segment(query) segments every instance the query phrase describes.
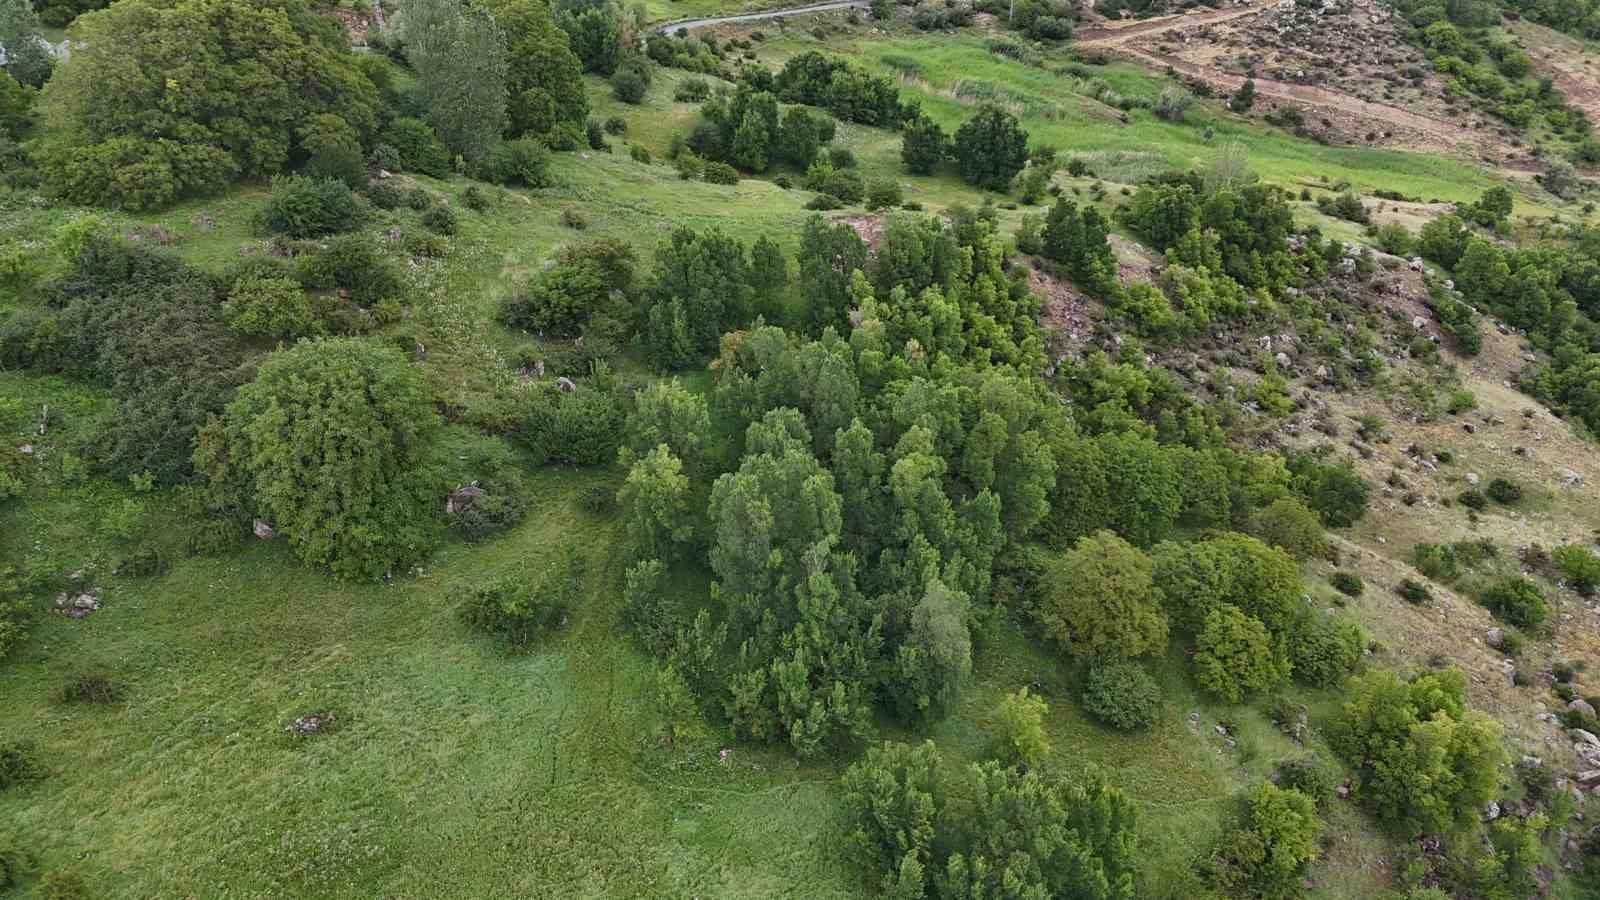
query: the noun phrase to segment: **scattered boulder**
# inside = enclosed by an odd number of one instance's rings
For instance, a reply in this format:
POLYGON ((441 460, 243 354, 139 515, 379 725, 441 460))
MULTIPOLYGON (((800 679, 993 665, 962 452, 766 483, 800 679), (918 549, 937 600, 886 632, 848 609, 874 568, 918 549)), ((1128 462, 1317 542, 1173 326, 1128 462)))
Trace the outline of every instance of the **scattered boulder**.
POLYGON ((59 614, 75 620, 82 620, 100 608, 99 596, 100 588, 90 588, 82 591, 69 591, 60 593, 55 602, 55 609, 59 614))
POLYGON ((1477 486, 1480 482, 1480 476, 1475 472, 1469 472, 1465 474, 1465 479, 1470 486, 1477 486))
POLYGON ((330 731, 334 724, 334 717, 326 713, 312 713, 292 719, 285 727, 285 731, 294 737, 305 737, 330 731))
POLYGON ((272 540, 275 536, 275 529, 270 523, 263 519, 258 518, 253 521, 253 532, 256 538, 263 540, 272 540))
POLYGON ((452 490, 446 500, 444 510, 447 515, 454 515, 470 508, 477 499, 487 493, 475 481, 452 490))
POLYGON ((1583 484, 1583 476, 1579 473, 1569 468, 1564 468, 1560 475, 1563 485, 1571 487, 1583 484))
POLYGON ((576 384, 569 378, 565 376, 561 376, 556 379, 556 385, 562 392, 571 392, 576 390, 576 384))
POLYGON ((1500 648, 1504 640, 1504 631, 1499 627, 1492 627, 1487 630, 1484 640, 1486 644, 1491 647, 1496 649, 1500 648))
POLYGON ((1581 699, 1575 699, 1568 703, 1566 709, 1569 711, 1577 712, 1588 718, 1592 719, 1596 717, 1596 712, 1593 706, 1585 700, 1581 699))
POLYGON ((1568 735, 1577 742, 1600 748, 1600 739, 1596 735, 1589 731, 1575 728, 1568 731, 1568 735))

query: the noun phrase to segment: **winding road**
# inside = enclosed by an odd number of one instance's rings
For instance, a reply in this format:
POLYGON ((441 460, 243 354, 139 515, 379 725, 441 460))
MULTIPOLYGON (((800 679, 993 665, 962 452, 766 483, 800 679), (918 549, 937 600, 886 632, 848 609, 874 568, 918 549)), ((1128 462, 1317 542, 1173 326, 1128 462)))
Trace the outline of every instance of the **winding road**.
POLYGON ((833 0, 826 2, 739 14, 678 20, 654 26, 651 31, 658 34, 668 34, 683 29, 695 29, 722 24, 754 22, 793 16, 855 8, 864 10, 870 6, 868 0, 833 0))

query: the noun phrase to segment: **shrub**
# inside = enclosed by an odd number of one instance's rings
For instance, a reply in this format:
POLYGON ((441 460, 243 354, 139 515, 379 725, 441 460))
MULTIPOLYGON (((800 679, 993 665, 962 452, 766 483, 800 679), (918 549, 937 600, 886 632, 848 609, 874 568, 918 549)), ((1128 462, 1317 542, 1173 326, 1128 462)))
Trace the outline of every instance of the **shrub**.
POLYGON ((1577 545, 1566 545, 1556 549, 1551 555, 1553 562, 1577 592, 1584 596, 1592 596, 1600 585, 1600 558, 1584 547, 1577 545))
POLYGON ((1085 676, 1081 701, 1086 711, 1095 719, 1115 729, 1128 731, 1144 729, 1154 723, 1161 706, 1160 691, 1153 677, 1138 665, 1128 661, 1111 660, 1092 663, 1085 676))
POLYGON ((309 287, 316 289, 340 289, 348 292, 350 299, 362 306, 369 307, 384 299, 398 295, 401 289, 400 277, 394 266, 384 258, 373 241, 363 235, 342 235, 331 240, 322 252, 300 259, 301 280, 309 287))
POLYGON ((443 204, 438 204, 425 211, 421 218, 421 224, 426 228, 438 234, 449 236, 455 234, 458 228, 458 217, 452 208, 443 204))
POLYGON ((490 207, 490 198, 476 185, 469 185, 462 194, 462 202, 467 208, 476 212, 483 212, 490 207))
POLYGON ((952 150, 964 179, 981 188, 996 191, 1005 191, 1026 162, 1028 135, 1020 126, 1015 116, 995 106, 985 105, 955 133, 952 150))
POLYGON ((734 185, 738 183, 739 179, 738 171, 732 166, 725 163, 713 161, 706 163, 703 172, 703 177, 706 182, 725 185, 734 185))
POLYGON ((129 577, 146 577, 164 573, 169 568, 169 561, 164 553, 157 546, 145 546, 137 549, 117 562, 112 571, 113 575, 129 577))
POLYGON ((314 179, 300 175, 274 177, 270 196, 260 215, 260 221, 267 231, 297 238, 315 237, 347 231, 356 226, 360 218, 360 208, 353 193, 344 183, 330 179, 314 179))
POLYGON ((529 499, 522 472, 517 460, 507 448, 497 442, 474 446, 461 455, 464 469, 478 492, 467 498, 464 508, 455 508, 450 527, 468 541, 478 541, 511 527, 521 520, 527 511, 529 499))
POLYGON ((605 137, 605 133, 600 122, 594 119, 589 119, 585 125, 586 140, 590 149, 605 152, 610 152, 610 145, 605 137))
POLYGON ((32 744, 14 740, 10 740, 0 744, 0 791, 41 778, 45 773, 35 757, 35 750, 32 744))
POLYGON ((580 334, 592 315, 608 309, 613 291, 626 291, 632 284, 634 259, 631 249, 627 245, 609 241, 593 241, 564 251, 558 256, 557 264, 541 273, 525 287, 508 297, 500 310, 500 320, 509 327, 556 337, 574 337, 580 334))
POLYGON ((836 197, 826 194, 819 194, 807 201, 803 208, 809 210, 820 211, 836 210, 842 208, 844 204, 836 197))
POLYGON ((1308 611, 1287 642, 1292 674, 1296 680, 1314 687, 1333 687, 1354 672, 1361 662, 1366 646, 1366 639, 1360 628, 1352 622, 1308 611))
POLYGON ((1334 196, 1324 196, 1317 199, 1318 209, 1326 215, 1360 224, 1369 223, 1369 215, 1360 197, 1352 192, 1347 191, 1334 196))
POLYGON ((1194 95, 1185 89, 1177 86, 1166 86, 1158 97, 1153 110, 1158 117, 1169 122, 1182 122, 1187 111, 1194 101, 1194 95))
POLYGON ((625 103, 636 105, 642 102, 648 86, 644 76, 636 67, 629 66, 617 70, 610 78, 610 86, 614 97, 625 103))
POLYGON ((1479 598, 1480 602, 1502 620, 1521 628, 1533 627, 1542 623, 1548 615, 1548 607, 1537 584, 1525 577, 1515 576, 1502 579, 1482 592, 1479 598))
POLYGON ((1413 579, 1406 578, 1401 581, 1396 590, 1401 597, 1411 603, 1418 604, 1432 600, 1431 592, 1426 585, 1413 579))
POLYGON ((548 187, 550 183, 549 170, 551 152, 545 145, 535 140, 525 138, 500 143, 491 148, 480 168, 479 175, 485 180, 502 185, 520 185, 532 188, 548 187))
POLYGON ((574 391, 564 392, 553 387, 535 392, 530 399, 528 410, 515 435, 532 452, 535 464, 555 462, 578 466, 606 465, 614 461, 622 439, 625 413, 615 391, 601 387, 581 386, 574 391))
POLYGON ((711 85, 702 78, 691 77, 678 84, 675 90, 673 100, 679 102, 699 103, 709 98, 711 94, 711 85))
POLYGON ((1333 574, 1330 578, 1330 582, 1334 588, 1342 593, 1353 597, 1362 595, 1364 588, 1364 584, 1361 578, 1354 573, 1340 571, 1333 574))
POLYGON ((867 190, 866 205, 869 210, 877 210, 897 206, 901 204, 903 200, 900 184, 892 179, 880 179, 870 183, 867 190))
POLYGON ((649 150, 640 144, 634 143, 629 146, 630 157, 636 162, 646 165, 650 165, 653 161, 649 150))
POLYGON ((336 576, 374 580, 429 551, 439 532, 438 500, 445 488, 430 459, 439 421, 421 373, 396 350, 355 338, 307 340, 269 355, 259 367, 254 381, 242 388, 196 451, 196 460, 220 490, 229 484, 242 491, 250 508, 268 514, 303 561, 330 569, 336 576))
POLYGON ((273 339, 291 339, 311 334, 319 324, 308 298, 298 281, 285 277, 251 277, 235 282, 229 290, 221 311, 230 328, 241 335, 273 339))
POLYGON ((1333 798, 1341 777, 1337 769, 1312 755, 1282 761, 1277 767, 1278 783, 1281 787, 1298 791, 1311 799, 1320 807, 1333 798))
POLYGON ((538 639, 561 625, 571 608, 582 595, 584 574, 583 562, 574 548, 568 548, 559 561, 548 566, 536 583, 530 584, 526 575, 501 577, 474 588, 461 608, 462 619, 468 626, 500 638, 512 652, 525 650, 538 639))
POLYGON ((375 208, 382 210, 395 210, 406 204, 407 197, 405 192, 395 185, 392 180, 384 179, 369 181, 361 188, 362 193, 375 208))
POLYGON ((1487 507, 1488 501, 1483 493, 1474 488, 1469 488, 1461 492, 1457 497, 1457 501, 1469 509, 1476 511, 1481 511, 1487 507))
POLYGON ((381 141, 394 149, 398 155, 401 169, 438 178, 447 177, 450 172, 450 159, 448 151, 430 127, 418 118, 397 118, 383 133, 381 141))
POLYGON ((1348 527, 1360 519, 1364 514, 1370 488, 1348 463, 1322 463, 1303 455, 1290 461, 1291 484, 1328 527, 1348 527))
POLYGON ((626 120, 619 116, 610 116, 605 122, 603 127, 606 133, 615 136, 620 136, 626 134, 627 130, 627 124, 626 120))
POLYGON ((999 722, 998 755, 1004 762, 1014 765, 1035 765, 1050 749, 1043 722, 1049 708, 1042 698, 1031 695, 1027 686, 1002 697, 997 712, 999 722))
POLYGON ((563 210, 559 220, 562 226, 577 231, 586 230, 589 224, 587 217, 580 211, 574 208, 568 208, 563 210))
POLYGON ((95 672, 75 674, 58 690, 56 696, 57 702, 64 704, 87 703, 105 705, 117 703, 122 699, 122 688, 104 674, 95 672))
POLYGON ((1520 485, 1513 481, 1502 478, 1494 478, 1488 483, 1486 492, 1489 498, 1501 504, 1510 505, 1522 499, 1523 491, 1520 485))

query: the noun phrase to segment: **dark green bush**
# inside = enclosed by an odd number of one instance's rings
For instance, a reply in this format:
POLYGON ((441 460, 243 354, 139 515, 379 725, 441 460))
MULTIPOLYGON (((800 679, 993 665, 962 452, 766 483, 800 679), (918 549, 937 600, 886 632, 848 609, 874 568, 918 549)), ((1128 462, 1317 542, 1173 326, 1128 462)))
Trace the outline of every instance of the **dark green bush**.
POLYGON ((1341 777, 1337 768, 1312 755, 1282 761, 1277 768, 1278 782, 1282 787, 1300 791, 1320 806, 1332 800, 1341 777))
POLYGON ((1470 488, 1458 494, 1457 501, 1471 510, 1480 511, 1486 508, 1489 501, 1483 493, 1474 488, 1470 488))
POLYGON ((301 280, 309 287, 316 289, 340 289, 348 292, 350 299, 362 306, 370 306, 384 299, 396 296, 401 292, 400 276, 395 266, 381 254, 375 242, 363 235, 344 235, 332 239, 322 252, 300 259, 301 280))
POLYGON ((421 218, 421 225, 438 234, 447 236, 456 234, 459 223, 457 215, 451 207, 443 204, 438 204, 425 211, 421 218))
POLYGON ((1154 723, 1161 706, 1160 690, 1154 679, 1139 665, 1128 661, 1109 660, 1092 663, 1085 675, 1081 701, 1086 711, 1097 720, 1118 730, 1137 730, 1146 728, 1154 723))
POLYGON ((540 188, 550 186, 549 167, 552 153, 545 145, 534 140, 525 138, 499 143, 491 149, 480 168, 479 177, 493 183, 540 188))
POLYGON ((1431 591, 1423 583, 1408 578, 1402 580, 1397 587, 1397 592, 1403 599, 1415 604, 1426 602, 1432 599, 1431 591))
POLYGON ((636 67, 625 67, 617 70, 610 78, 610 84, 613 96, 620 101, 634 105, 641 104, 648 86, 646 79, 636 67))
POLYGON ((361 212, 355 196, 346 184, 332 179, 315 179, 302 175, 274 177, 270 196, 260 215, 261 224, 267 231, 297 238, 315 237, 347 231, 359 224, 361 212))
POLYGON ((1503 579, 1484 590, 1479 597, 1480 602, 1498 617, 1511 624, 1523 628, 1537 626, 1545 620, 1549 611, 1541 590, 1532 580, 1521 576, 1514 576, 1503 579))
POLYGON ((804 208, 808 210, 819 211, 837 210, 843 207, 843 203, 836 197, 826 194, 818 194, 806 203, 804 208))
POLYGON ((1324 613, 1307 611, 1287 643, 1293 678, 1301 682, 1316 687, 1332 687, 1357 669, 1363 656, 1367 640, 1358 626, 1345 619, 1331 617, 1324 613))
POLYGON ((122 700, 122 688, 103 673, 92 672, 74 675, 58 690, 56 696, 57 702, 64 704, 84 703, 101 704, 113 704, 122 700))
POLYGON ((1486 492, 1489 498, 1499 503, 1509 505, 1519 501, 1523 496, 1523 491, 1520 485, 1511 480, 1502 478, 1494 478, 1488 483, 1486 492))
POLYGON ((417 118, 398 118, 383 133, 381 141, 394 148, 398 154, 402 170, 442 178, 450 173, 450 159, 448 150, 426 123, 417 118))
POLYGON ((1355 573, 1339 571, 1333 574, 1330 579, 1332 586, 1340 592, 1353 597, 1362 595, 1364 588, 1364 584, 1361 578, 1355 573))
POLYGON ((29 743, 13 740, 0 743, 0 791, 40 778, 45 774, 37 759, 35 747, 29 743))

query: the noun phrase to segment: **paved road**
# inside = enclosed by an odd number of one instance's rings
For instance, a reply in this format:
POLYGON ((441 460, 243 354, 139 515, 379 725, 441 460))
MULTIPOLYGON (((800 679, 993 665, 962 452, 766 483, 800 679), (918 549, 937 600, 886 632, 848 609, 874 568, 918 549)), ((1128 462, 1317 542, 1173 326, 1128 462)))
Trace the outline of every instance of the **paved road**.
POLYGON ((683 29, 691 30, 719 24, 761 21, 784 17, 854 8, 868 9, 869 0, 831 0, 833 1, 740 14, 679 20, 655 26, 652 30, 658 34, 667 34, 683 29))

